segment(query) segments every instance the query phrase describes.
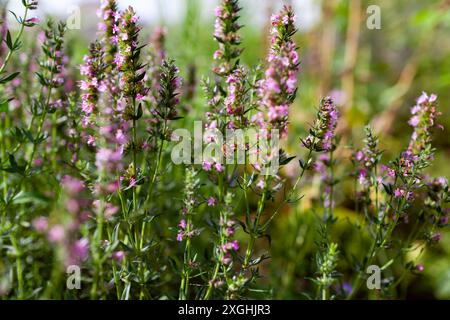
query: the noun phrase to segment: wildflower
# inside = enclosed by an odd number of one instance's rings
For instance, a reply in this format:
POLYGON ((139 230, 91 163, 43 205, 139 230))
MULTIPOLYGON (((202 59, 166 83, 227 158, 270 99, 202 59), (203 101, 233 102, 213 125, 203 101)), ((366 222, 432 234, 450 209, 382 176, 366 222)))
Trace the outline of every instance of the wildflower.
POLYGON ((230 242, 229 242, 225 244, 222 246, 222 250, 225 252, 232 251, 238 251, 239 249, 239 244, 237 240, 235 240, 230 242))
POLYGON ((387 175, 390 177, 394 178, 396 175, 395 170, 391 168, 387 168, 387 175))
POLYGON ((258 85, 258 93, 262 109, 267 118, 267 122, 260 123, 261 129, 269 131, 272 129, 280 130, 282 137, 286 136, 287 132, 288 118, 288 107, 292 102, 297 89, 297 75, 299 71, 299 58, 296 50, 296 46, 292 39, 296 30, 294 25, 295 17, 292 8, 285 6, 279 15, 273 16, 272 20, 271 41, 272 45, 267 60, 269 64, 265 74, 265 78, 260 81, 258 85))
POLYGON ((396 188, 394 192, 394 196, 397 198, 402 198, 405 194, 405 190, 398 188, 396 188))
MULTIPOLYGON (((120 72, 120 80, 124 97, 128 100, 129 104, 136 99, 139 95, 144 96, 147 94, 148 90, 145 86, 143 81, 145 74, 144 66, 140 64, 139 60, 141 51, 141 49, 138 45, 138 38, 141 27, 137 25, 137 18, 133 8, 130 7, 123 12, 120 19, 119 28, 118 51, 116 54, 116 65, 120 72)), ((136 117, 134 110, 128 110, 127 113, 130 119, 136 117)))
POLYGON ((96 157, 96 161, 95 163, 97 167, 100 171, 104 170, 107 172, 113 172, 122 168, 122 153, 120 149, 114 150, 109 149, 105 148, 100 148, 97 152, 96 157))
POLYGON ((68 261, 65 264, 70 265, 78 263, 87 259, 89 252, 89 240, 86 238, 82 238, 74 242, 69 253, 68 261))
POLYGON ((344 292, 346 295, 350 295, 351 294, 353 290, 352 285, 348 282, 344 282, 342 286, 342 288, 344 292))
POLYGON ((265 188, 265 181, 262 179, 261 179, 257 182, 256 187, 260 189, 261 189, 261 190, 265 188))
POLYGON ((214 168, 215 168, 217 172, 222 172, 224 169, 223 165, 219 163, 215 163, 214 168))
POLYGON ((316 151, 330 151, 333 147, 333 139, 335 135, 335 131, 337 124, 339 114, 331 98, 327 97, 322 99, 317 115, 316 121, 310 131, 311 133, 307 138, 302 141, 305 147, 314 149, 316 151))
MULTIPOLYGON (((84 57, 84 63, 80 68, 81 75, 85 76, 86 80, 80 82, 80 88, 83 92, 82 97, 82 109, 85 119, 84 123, 86 127, 91 122, 90 118, 92 114, 95 114, 99 98, 100 90, 104 85, 103 79, 106 66, 104 62, 104 54, 102 46, 99 42, 95 42, 90 45, 89 55, 84 57)), ((90 135, 91 139, 87 143, 93 145, 94 138, 90 135)))
POLYGON ((209 197, 207 200, 207 205, 211 207, 216 205, 216 203, 217 203, 215 198, 213 197, 209 197))
POLYGON ((205 160, 202 165, 203 170, 207 171, 211 171, 212 167, 212 165, 209 161, 205 160))
POLYGON ((48 219, 45 217, 41 216, 33 220, 32 223, 33 228, 39 233, 41 233, 45 232, 48 228, 49 222, 48 224, 48 219))
POLYGON ((355 155, 355 160, 361 163, 361 166, 371 171, 375 167, 379 161, 382 152, 378 148, 378 137, 375 136, 369 126, 364 127, 366 137, 365 137, 364 141, 365 147, 355 155))
POLYGON ((441 114, 437 110, 437 97, 434 93, 429 96, 424 92, 417 100, 417 104, 411 111, 413 115, 409 122, 414 128, 408 148, 408 151, 414 155, 419 155, 420 152, 424 151, 431 142, 431 129, 436 127, 436 117, 441 114))
POLYGON ((222 0, 220 6, 215 9, 216 20, 214 26, 214 37, 218 42, 220 48, 214 52, 214 59, 218 61, 217 65, 213 69, 214 72, 219 75, 226 76, 232 72, 234 67, 234 61, 238 59, 242 51, 239 47, 241 40, 238 32, 241 28, 237 21, 239 18, 239 12, 241 9, 238 4, 238 0, 222 0))
POLYGON ((227 77, 226 81, 227 85, 227 95, 224 101, 225 108, 228 115, 232 117, 228 122, 227 127, 234 129, 236 125, 241 126, 246 126, 247 121, 244 115, 245 111, 246 95, 246 89, 245 82, 246 80, 244 68, 240 66, 234 69, 231 74, 227 77))
POLYGON ((63 241, 66 233, 64 227, 61 225, 56 225, 52 227, 51 227, 49 231, 48 232, 48 238, 50 242, 55 243, 59 243, 63 241))
POLYGON ((121 250, 117 251, 116 251, 112 254, 112 258, 119 263, 120 263, 124 260, 125 256, 125 252, 121 250))
POLYGON ((179 227, 184 230, 185 228, 186 230, 187 224, 185 219, 184 219, 182 219, 179 224, 179 227))
POLYGON ((177 116, 177 110, 176 108, 179 103, 179 97, 178 99, 179 91, 181 84, 181 79, 179 76, 179 70, 176 66, 174 60, 165 60, 162 64, 160 72, 160 89, 158 94, 156 110, 155 111, 158 116, 163 120, 174 120, 177 116))
POLYGON ((198 187, 199 181, 197 177, 197 171, 191 168, 186 170, 185 186, 184 193, 184 206, 182 210, 182 218, 178 224, 179 230, 177 236, 177 241, 182 241, 185 237, 190 238, 199 234, 199 231, 194 229, 192 221, 192 215, 197 202, 195 193, 198 187))
POLYGON ((118 12, 117 1, 115 0, 102 0, 101 9, 100 13, 102 20, 99 30, 103 31, 103 40, 102 42, 105 50, 104 62, 110 72, 113 64, 117 51, 117 36, 119 31, 118 24, 118 18, 120 17, 118 12))
POLYGON ((29 19, 25 20, 25 23, 29 26, 31 26, 39 23, 40 21, 41 20, 37 17, 32 17, 34 18, 27 18, 29 19))
POLYGON ((82 181, 67 175, 62 178, 61 183, 66 193, 72 196, 77 196, 85 189, 85 185, 82 181))

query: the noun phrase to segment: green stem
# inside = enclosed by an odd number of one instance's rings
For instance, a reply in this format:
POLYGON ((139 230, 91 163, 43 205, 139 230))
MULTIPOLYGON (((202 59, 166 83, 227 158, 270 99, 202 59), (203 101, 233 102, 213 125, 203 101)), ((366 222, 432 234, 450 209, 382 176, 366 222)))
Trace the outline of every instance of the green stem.
POLYGON ((5 70, 8 63, 12 56, 13 51, 17 50, 15 49, 14 49, 20 40, 24 31, 25 26, 24 22, 26 21, 28 12, 28 8, 29 7, 25 6, 25 10, 24 14, 23 23, 22 23, 17 37, 13 45, 13 49, 9 49, 8 53, 1 67, 0 68, 0 74, 2 74, 5 70))
POLYGON ((18 299, 20 300, 24 299, 24 287, 23 272, 22 259, 21 261, 22 252, 20 247, 17 242, 16 236, 15 234, 11 236, 11 241, 14 248, 16 252, 16 269, 18 284, 18 299))

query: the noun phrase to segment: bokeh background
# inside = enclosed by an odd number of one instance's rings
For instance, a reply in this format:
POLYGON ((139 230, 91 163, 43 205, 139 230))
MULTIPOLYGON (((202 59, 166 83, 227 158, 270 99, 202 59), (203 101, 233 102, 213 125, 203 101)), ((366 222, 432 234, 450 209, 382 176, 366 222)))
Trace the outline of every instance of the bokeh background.
MULTIPOLYGON (((437 150, 434 165, 428 170, 431 175, 450 177, 450 107, 450 0, 401 0, 397 1, 381 0, 307 0, 289 1, 267 0, 241 0, 244 50, 242 62, 250 67, 264 60, 268 45, 269 16, 284 4, 292 4, 298 16, 297 25, 299 31, 296 36, 302 62, 298 96, 290 112, 291 118, 290 133, 286 148, 290 154, 302 154, 299 138, 307 132, 321 97, 331 94, 339 105, 342 115, 339 131, 342 138, 341 155, 342 169, 347 167, 350 146, 362 146, 363 125, 371 124, 380 138, 385 160, 393 159, 407 144, 412 129, 407 124, 410 108, 422 91, 438 94, 442 115, 439 120, 445 130, 436 133, 435 144, 437 150), (366 24, 370 15, 366 9, 371 5, 379 6, 381 15, 380 29, 369 29, 366 24)), ((197 80, 209 75, 216 44, 212 36, 216 0, 121 0, 120 7, 133 6, 145 25, 143 32, 147 38, 157 26, 167 27, 167 55, 176 60, 185 78, 194 67, 197 80)), ((272 227, 271 262, 263 265, 264 284, 271 284, 275 298, 300 298, 302 289, 309 286, 306 276, 311 274, 310 261, 313 257, 316 228, 313 222, 317 217, 310 209, 315 197, 313 180, 310 187, 311 191, 298 208, 288 209, 279 216, 272 227)), ((400 290, 404 298, 450 298, 450 234, 447 232, 438 246, 428 249, 420 259, 426 268, 421 275, 412 277, 400 290)), ((74 58, 70 63, 75 68, 87 50, 87 43, 95 38, 98 20, 96 16, 98 1, 55 0, 40 0, 39 16, 43 19, 49 15, 65 20, 80 8, 80 30, 69 30, 67 46, 74 58)), ((343 248, 342 268, 349 268, 351 252, 357 253, 363 250, 357 236, 348 226, 358 224, 360 218, 352 210, 350 187, 343 184, 337 195, 339 223, 334 236, 338 242, 347 244, 348 248, 343 248)), ((200 119, 205 111, 205 99, 199 87, 187 120, 200 119)), ((20 13, 20 0, 13 0, 8 6, 20 13)), ((296 174, 293 166, 284 172, 288 179, 296 174)), ((267 247, 267 243, 261 243, 261 250, 267 247)))

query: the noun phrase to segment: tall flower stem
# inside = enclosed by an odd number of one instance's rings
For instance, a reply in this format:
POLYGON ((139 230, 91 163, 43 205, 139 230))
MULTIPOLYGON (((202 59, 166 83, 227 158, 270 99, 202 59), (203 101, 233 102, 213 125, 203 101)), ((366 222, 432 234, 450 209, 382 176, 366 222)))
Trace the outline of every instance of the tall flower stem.
POLYGON ((252 257, 253 253, 254 246, 257 238, 257 234, 261 216, 265 207, 265 204, 267 196, 268 189, 268 185, 271 181, 270 176, 264 176, 264 188, 261 197, 258 202, 257 210, 252 229, 250 231, 250 239, 246 251, 241 271, 242 275, 249 267, 250 261, 252 257))
MULTIPOLYGON (((138 180, 137 179, 137 149, 136 151, 137 145, 137 131, 136 116, 135 118, 136 112, 136 98, 133 96, 132 102, 133 106, 133 116, 132 127, 132 131, 133 159, 133 173, 134 179, 138 180)), ((136 186, 133 186, 132 190, 133 196, 133 208, 135 212, 138 208, 137 197, 137 193, 136 186)))
MULTIPOLYGON (((189 295, 190 269, 191 271, 191 269, 189 265, 191 262, 191 239, 188 235, 186 242, 184 254, 184 261, 183 265, 184 265, 183 275, 180 287, 179 298, 180 300, 184 300, 188 299, 189 295)), ((186 232, 189 234, 192 230, 191 231, 192 222, 191 215, 187 214, 186 218, 187 222, 186 232)))
MULTIPOLYGON (((103 286, 103 266, 101 252, 101 242, 103 238, 104 211, 105 205, 105 200, 103 194, 100 197, 96 215, 97 221, 96 229, 94 235, 94 242, 92 246, 94 265, 96 266, 94 276, 93 284, 91 290, 91 299, 96 299, 97 298, 99 283, 101 289, 103 286)), ((102 169, 98 179, 98 183, 101 184, 104 179, 105 175, 105 171, 102 169)))

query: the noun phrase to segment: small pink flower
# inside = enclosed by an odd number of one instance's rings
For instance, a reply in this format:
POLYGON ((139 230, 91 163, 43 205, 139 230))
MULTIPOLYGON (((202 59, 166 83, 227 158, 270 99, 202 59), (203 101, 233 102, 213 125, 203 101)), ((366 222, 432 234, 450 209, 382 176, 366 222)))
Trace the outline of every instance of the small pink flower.
POLYGON ((391 169, 392 168, 387 168, 387 174, 389 177, 393 177, 393 179, 396 175, 395 170, 391 169))
POLYGON ((89 251, 89 240, 86 238, 81 238, 74 243, 71 249, 71 254, 76 263, 76 261, 83 261, 87 259, 89 251))
POLYGON ((32 17, 34 18, 30 18, 25 21, 26 23, 31 24, 38 24, 40 21, 41 20, 37 17, 32 17))
POLYGON ((125 256, 125 252, 120 250, 119 251, 115 251, 112 255, 112 258, 119 263, 120 263, 124 260, 125 256))
POLYGON ((45 217, 42 216, 37 218, 32 221, 32 225, 37 232, 42 233, 46 231, 48 227, 48 219, 45 217))
POLYGON ((213 197, 209 197, 207 201, 207 205, 211 207, 216 205, 216 199, 213 197))
POLYGON ((230 264, 232 262, 232 258, 230 254, 225 254, 222 258, 222 263, 226 265, 230 264))
POLYGON ((224 169, 223 165, 219 163, 216 163, 214 166, 217 172, 222 172, 224 169))
POLYGON ((34 162, 35 166, 39 167, 42 166, 43 162, 43 159, 41 158, 36 158, 34 162))
POLYGON ((256 185, 256 187, 260 189, 264 189, 265 185, 264 180, 259 180, 256 185))
POLYGON ((223 54, 221 50, 216 50, 214 53, 213 58, 216 60, 222 57, 223 54))
POLYGON ((210 171, 212 167, 212 164, 210 162, 206 161, 204 161, 202 165, 203 170, 208 171, 210 171))
POLYGON ((361 151, 358 151, 355 155, 356 162, 357 161, 361 161, 363 159, 364 155, 365 154, 361 151))
POLYGON ((120 183, 119 181, 116 181, 109 183, 107 186, 106 190, 110 193, 114 193, 120 189, 120 183))
POLYGON ((420 121, 418 116, 413 116, 409 121, 408 123, 413 127, 416 127, 419 123, 420 121))
POLYGON ((182 219, 179 224, 179 227, 182 229, 186 229, 187 225, 186 221, 183 219, 182 219))
POLYGON ((55 225, 49 230, 48 235, 48 240, 53 243, 58 243, 63 241, 65 237, 65 229, 60 225, 55 225))
POLYGON ((404 196, 405 192, 405 190, 399 188, 395 189, 394 194, 394 195, 396 198, 400 198, 404 196))

